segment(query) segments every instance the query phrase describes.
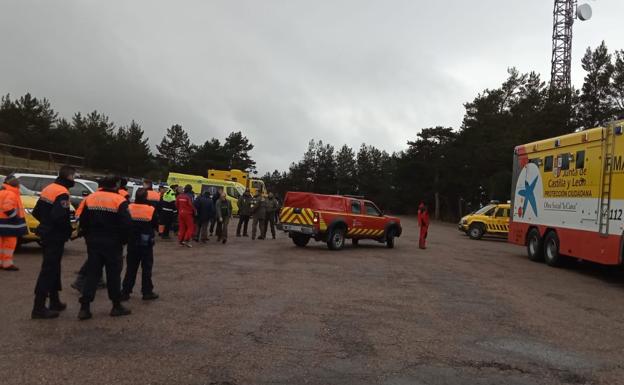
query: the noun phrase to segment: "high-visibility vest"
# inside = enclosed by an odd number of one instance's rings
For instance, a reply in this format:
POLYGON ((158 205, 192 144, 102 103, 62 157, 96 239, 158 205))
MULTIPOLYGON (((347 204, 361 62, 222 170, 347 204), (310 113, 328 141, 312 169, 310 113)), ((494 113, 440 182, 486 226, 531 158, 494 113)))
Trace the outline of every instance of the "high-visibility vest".
POLYGON ((20 237, 28 233, 25 217, 25 212, 21 198, 20 192, 18 187, 14 187, 4 183, 0 192, 0 236, 13 236, 20 237))

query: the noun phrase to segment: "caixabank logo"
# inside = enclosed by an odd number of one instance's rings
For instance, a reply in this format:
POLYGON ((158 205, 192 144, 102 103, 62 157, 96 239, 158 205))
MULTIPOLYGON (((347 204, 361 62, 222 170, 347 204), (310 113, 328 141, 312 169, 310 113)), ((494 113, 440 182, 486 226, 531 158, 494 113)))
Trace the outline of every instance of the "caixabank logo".
POLYGON ((541 174, 538 166, 532 163, 528 163, 521 171, 516 183, 515 192, 515 198, 514 207, 516 211, 515 214, 520 218, 530 220, 539 216, 539 208, 543 200, 543 188, 541 174))

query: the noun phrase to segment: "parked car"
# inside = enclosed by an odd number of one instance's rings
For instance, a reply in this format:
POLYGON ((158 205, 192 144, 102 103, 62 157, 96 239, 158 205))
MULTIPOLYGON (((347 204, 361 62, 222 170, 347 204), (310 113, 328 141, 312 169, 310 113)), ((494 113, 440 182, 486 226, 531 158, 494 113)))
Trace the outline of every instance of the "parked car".
MULTIPOLYGON (((51 175, 19 173, 13 174, 16 176, 22 185, 38 194, 48 185, 54 182, 57 176, 51 175)), ((76 179, 74 187, 70 188, 70 201, 74 207, 78 207, 84 198, 97 190, 98 186, 97 182, 84 179, 76 179)))
POLYGON ((458 229, 466 234, 472 239, 478 240, 482 238, 485 234, 503 236, 507 236, 509 230, 510 204, 506 203, 502 204, 494 201, 473 213, 465 216, 461 219, 458 225, 458 229))
MULTIPOLYGON (((33 242, 37 242, 40 240, 35 232, 40 222, 31 214, 39 198, 35 192, 20 184, 20 192, 25 211, 25 217, 28 233, 20 238, 20 244, 23 244, 33 242)), ((71 212, 72 227, 76 230, 75 210, 73 206, 70 208, 71 212)), ((4 183, 5 176, 0 174, 0 184, 4 183)))
POLYGON ((280 223, 278 227, 288 233, 297 247, 305 247, 311 239, 326 242, 330 250, 338 250, 343 247, 346 239, 352 239, 354 246, 361 240, 369 239, 386 244, 388 248, 393 248, 395 244, 395 238, 400 236, 402 232, 400 219, 386 215, 372 202, 361 197, 349 196, 326 195, 303 192, 288 192, 285 197, 283 207, 280 212, 280 223))

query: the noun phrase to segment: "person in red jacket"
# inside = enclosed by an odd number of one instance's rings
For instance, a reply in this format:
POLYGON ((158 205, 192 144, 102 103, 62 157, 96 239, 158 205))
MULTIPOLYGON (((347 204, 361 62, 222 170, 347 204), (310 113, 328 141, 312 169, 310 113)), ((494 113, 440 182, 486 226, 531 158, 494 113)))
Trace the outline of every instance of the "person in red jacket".
POLYGON ((426 241, 430 220, 427 206, 422 202, 421 202, 418 209, 418 225, 420 226, 419 249, 426 249, 426 241))
POLYGON ((194 219, 196 212, 193 193, 191 185, 186 185, 182 193, 179 194, 176 198, 176 207, 178 211, 179 230, 178 231, 178 239, 181 245, 191 248, 192 246, 190 242, 194 233, 194 219))

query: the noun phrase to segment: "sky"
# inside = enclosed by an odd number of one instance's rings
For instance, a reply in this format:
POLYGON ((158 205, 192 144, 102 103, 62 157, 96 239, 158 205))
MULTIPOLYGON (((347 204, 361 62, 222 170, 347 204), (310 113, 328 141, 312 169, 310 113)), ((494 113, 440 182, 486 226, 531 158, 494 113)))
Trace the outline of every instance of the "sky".
MULTIPOLYGON (((118 125, 126 125, 133 119, 140 123, 154 148, 170 125, 181 124, 196 144, 214 137, 222 139, 233 131, 242 131, 255 146, 251 154, 261 174, 274 169, 286 170, 292 161, 300 160, 311 138, 339 147, 344 143, 356 149, 364 142, 390 152, 403 150, 422 128, 439 125, 459 128, 465 111, 463 105, 484 89, 497 87, 505 80, 507 67, 516 66, 521 72, 537 71, 548 81, 550 70, 553 0, 377 0, 247 0, 161 0, 54 0, 0 0, 0 94, 22 95, 26 93, 48 98, 59 115, 69 118, 76 112, 103 111, 118 125)), ((594 11, 592 20, 575 24, 573 50, 573 84, 581 86, 584 74, 579 63, 585 49, 605 40, 611 50, 624 49, 621 21, 624 14, 624 0, 588 0, 594 11)))

